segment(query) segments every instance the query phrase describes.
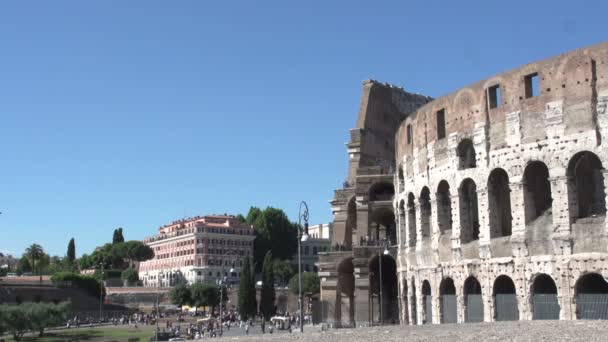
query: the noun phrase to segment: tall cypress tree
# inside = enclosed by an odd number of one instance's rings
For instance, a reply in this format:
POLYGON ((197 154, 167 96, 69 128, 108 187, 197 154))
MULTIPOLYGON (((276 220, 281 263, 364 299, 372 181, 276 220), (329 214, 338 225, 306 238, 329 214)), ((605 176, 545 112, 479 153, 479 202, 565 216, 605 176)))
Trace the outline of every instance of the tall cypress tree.
POLYGON ((71 238, 68 244, 67 250, 67 254, 66 254, 68 262, 71 264, 73 264, 76 258, 76 255, 75 242, 74 238, 71 238))
POLYGON ((260 306, 260 310, 263 315, 265 320, 269 320, 275 313, 275 299, 276 297, 274 285, 274 279, 272 253, 271 251, 267 251, 264 259, 263 268, 263 280, 261 292, 260 306))
POLYGON ((238 310, 243 320, 246 320, 253 317, 255 314, 255 284, 251 273, 251 269, 250 260, 248 256, 245 260, 241 273, 239 288, 238 301, 238 310))
POLYGON ((122 228, 118 228, 114 230, 112 244, 114 244, 121 243, 125 241, 123 235, 123 230, 122 228))

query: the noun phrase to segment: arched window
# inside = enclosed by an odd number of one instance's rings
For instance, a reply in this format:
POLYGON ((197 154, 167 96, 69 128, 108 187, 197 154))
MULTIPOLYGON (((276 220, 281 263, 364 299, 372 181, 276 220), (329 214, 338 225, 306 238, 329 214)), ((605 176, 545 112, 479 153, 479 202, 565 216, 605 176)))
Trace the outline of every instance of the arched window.
POLYGON ((547 210, 551 208, 552 201, 551 194, 551 187, 548 179, 549 177, 548 167, 543 162, 537 161, 533 161, 526 166, 523 177, 525 213, 525 220, 527 224, 545 213, 550 214, 547 210))
POLYGON ((440 233, 443 234, 452 229, 451 206, 451 199, 449 185, 446 180, 442 180, 439 184, 437 190, 437 199, 436 203, 437 207, 437 220, 440 233))
POLYGON ((313 248, 313 255, 317 255, 318 253, 317 247, 315 245, 313 248))
POLYGON ((603 167, 601 162, 597 156, 592 152, 584 151, 573 156, 569 163, 567 173, 570 186, 574 193, 570 197, 574 203, 571 207, 576 208, 576 213, 572 213, 575 218, 591 217, 606 214, 606 207, 604 186, 603 167))
POLYGON ((430 236, 431 207, 430 197, 430 193, 429 188, 425 186, 422 190, 420 196, 420 210, 422 230, 422 238, 429 238, 430 236))
POLYGON ((457 145, 457 154, 459 162, 458 166, 458 170, 462 170, 470 168, 476 168, 476 155, 474 147, 472 141, 469 139, 464 139, 457 145))
POLYGON ((408 231, 409 247, 416 247, 416 217, 415 202, 415 198, 413 194, 409 192, 408 197, 408 205, 407 203, 408 211, 408 231))
POLYGON ((459 191, 460 217, 461 233, 461 243, 467 243, 479 239, 479 227, 478 204, 476 185, 472 179, 468 178, 461 183, 459 191))
POLYGON ((489 217, 490 229, 490 238, 507 236, 511 235, 512 222, 510 194, 509 179, 507 174, 502 168, 495 168, 490 174, 488 180, 489 217))

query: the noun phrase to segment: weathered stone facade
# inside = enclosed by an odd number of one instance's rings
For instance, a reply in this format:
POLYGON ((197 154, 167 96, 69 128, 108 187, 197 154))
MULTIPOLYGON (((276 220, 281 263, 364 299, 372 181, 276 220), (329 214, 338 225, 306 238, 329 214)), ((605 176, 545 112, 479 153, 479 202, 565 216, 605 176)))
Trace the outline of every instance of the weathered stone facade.
MULTIPOLYGON (((608 173, 603 165, 608 159, 608 42, 519 68, 485 80, 411 110, 395 134, 394 196, 389 196, 396 223, 396 243, 390 255, 396 255, 400 322, 404 324, 556 318, 571 319, 608 317, 608 282, 608 227, 606 212, 608 173)), ((335 235, 353 219, 344 205, 353 195, 356 200, 356 223, 352 241, 344 240, 355 251, 330 253, 322 257, 322 297, 340 306, 346 301, 357 315, 344 319, 343 310, 337 314, 328 309, 328 320, 361 324, 365 319, 361 311, 372 311, 366 303, 374 303, 369 288, 375 282, 369 268, 374 263, 355 256, 365 240, 380 240, 384 237, 375 233, 373 221, 374 204, 369 199, 380 182, 393 179, 391 175, 370 177, 366 187, 361 173, 354 174, 351 160, 349 182, 354 180, 355 189, 338 190, 333 205, 335 216, 335 235), (354 278, 354 291, 344 294, 340 287, 349 277, 354 278), (353 272, 341 264, 353 255, 353 272)), ((393 313, 385 309, 383 317, 390 319, 393 313)), ((383 301, 391 301, 393 294, 389 293, 383 301)), ((368 246, 366 255, 375 256, 368 246)), ((374 321, 373 313, 366 321, 374 321)))

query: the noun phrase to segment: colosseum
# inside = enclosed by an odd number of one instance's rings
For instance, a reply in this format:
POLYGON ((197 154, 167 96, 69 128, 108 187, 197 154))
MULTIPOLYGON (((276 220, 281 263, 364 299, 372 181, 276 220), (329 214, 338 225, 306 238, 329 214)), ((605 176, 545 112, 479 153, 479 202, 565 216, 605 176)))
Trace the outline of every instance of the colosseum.
POLYGON ((331 202, 334 215, 333 251, 320 254, 321 299, 323 319, 336 327, 386 323, 416 324, 545 319, 608 319, 608 224, 606 216, 608 173, 603 166, 608 157, 608 43, 602 43, 518 68, 489 78, 437 99, 407 92, 400 88, 374 81, 365 81, 357 125, 350 133, 348 177, 331 202))

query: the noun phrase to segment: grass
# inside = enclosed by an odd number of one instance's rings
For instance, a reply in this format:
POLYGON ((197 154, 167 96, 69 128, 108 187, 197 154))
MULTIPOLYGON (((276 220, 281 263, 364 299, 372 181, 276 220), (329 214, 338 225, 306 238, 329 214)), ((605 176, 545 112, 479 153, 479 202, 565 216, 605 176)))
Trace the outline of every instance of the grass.
MULTIPOLYGON (((104 326, 106 327, 83 328, 46 332, 42 338, 35 335, 24 336, 21 341, 26 342, 36 341, 37 342, 56 342, 89 341, 93 342, 108 341, 149 341, 154 334, 154 326, 140 326, 136 329, 132 327, 124 326, 104 326)), ((5 334, 6 341, 15 342, 12 338, 5 334)))

